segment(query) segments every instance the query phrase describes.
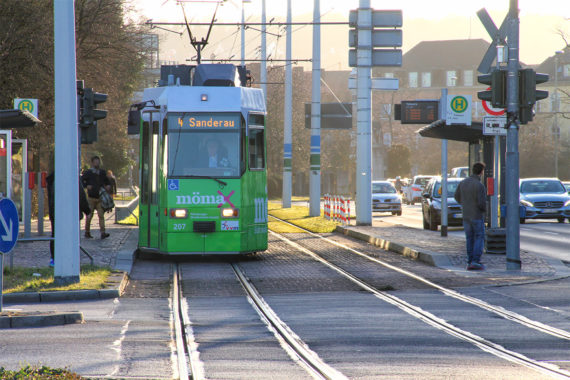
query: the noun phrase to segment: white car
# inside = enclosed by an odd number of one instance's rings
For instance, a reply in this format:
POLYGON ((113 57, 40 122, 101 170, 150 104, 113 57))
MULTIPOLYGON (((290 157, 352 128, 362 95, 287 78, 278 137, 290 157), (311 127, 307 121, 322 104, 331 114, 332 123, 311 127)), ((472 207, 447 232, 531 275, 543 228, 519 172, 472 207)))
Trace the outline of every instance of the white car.
POLYGON ((396 188, 388 181, 372 181, 372 211, 381 212, 390 212, 394 215, 402 215, 401 195, 397 193, 396 188))
POLYGON ((425 188, 427 184, 434 176, 428 175, 416 175, 413 179, 411 184, 405 188, 404 187, 406 203, 409 204, 414 205, 414 203, 422 201, 422 195, 425 188))

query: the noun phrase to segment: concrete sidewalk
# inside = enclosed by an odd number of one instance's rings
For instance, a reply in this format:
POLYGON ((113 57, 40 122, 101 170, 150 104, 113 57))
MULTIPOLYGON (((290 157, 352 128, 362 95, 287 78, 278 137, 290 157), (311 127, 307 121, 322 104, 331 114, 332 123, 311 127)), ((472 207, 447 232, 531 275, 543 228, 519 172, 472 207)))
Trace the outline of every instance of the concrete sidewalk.
MULTIPOLYGON (((337 232, 359 239, 393 252, 407 256, 434 266, 468 275, 475 275, 480 271, 466 271, 467 261, 465 239, 453 236, 441 237, 439 232, 430 231, 386 223, 376 222, 371 226, 337 226, 337 232)), ((520 255, 522 266, 522 271, 506 271, 506 255, 483 254, 482 260, 486 268, 485 273, 495 274, 502 277, 507 276, 517 277, 522 276, 540 279, 565 277, 570 276, 570 268, 561 261, 537 254, 521 250, 520 255)))

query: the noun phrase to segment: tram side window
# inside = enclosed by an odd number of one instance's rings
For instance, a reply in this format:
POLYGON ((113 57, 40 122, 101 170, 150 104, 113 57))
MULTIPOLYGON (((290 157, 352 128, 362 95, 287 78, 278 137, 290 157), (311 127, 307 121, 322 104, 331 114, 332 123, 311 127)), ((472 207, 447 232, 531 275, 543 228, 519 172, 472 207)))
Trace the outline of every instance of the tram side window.
POLYGON ((249 165, 250 169, 265 169, 264 148, 264 129, 259 129, 249 129, 249 165))

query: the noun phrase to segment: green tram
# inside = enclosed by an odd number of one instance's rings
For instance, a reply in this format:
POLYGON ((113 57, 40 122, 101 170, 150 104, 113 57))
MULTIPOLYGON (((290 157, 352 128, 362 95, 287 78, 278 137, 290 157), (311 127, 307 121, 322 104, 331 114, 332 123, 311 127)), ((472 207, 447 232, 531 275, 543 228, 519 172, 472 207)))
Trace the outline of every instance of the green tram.
POLYGON ((243 254, 267 250, 267 188, 265 138, 265 123, 266 107, 262 90, 245 86, 244 68, 226 64, 201 64, 197 66, 187 66, 190 78, 177 79, 175 85, 171 74, 168 85, 144 89, 144 102, 140 104, 140 151, 139 252, 171 255, 218 254, 243 254))

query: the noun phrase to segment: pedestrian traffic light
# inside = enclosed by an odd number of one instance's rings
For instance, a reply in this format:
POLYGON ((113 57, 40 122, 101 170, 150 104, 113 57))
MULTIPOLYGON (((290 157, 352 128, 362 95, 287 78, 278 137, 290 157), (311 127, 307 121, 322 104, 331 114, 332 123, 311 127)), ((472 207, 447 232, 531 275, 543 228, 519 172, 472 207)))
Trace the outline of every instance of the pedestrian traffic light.
POLYGON ((97 109, 98 104, 106 102, 107 98, 107 94, 94 92, 92 88, 83 88, 80 94, 80 123, 79 121, 81 136, 81 144, 90 144, 97 141, 98 137, 97 125, 97 121, 106 118, 107 114, 106 110, 97 109))
POLYGON ((478 82, 490 86, 490 90, 480 91, 476 94, 480 100, 484 100, 490 102, 493 107, 498 108, 506 108, 506 79, 507 73, 505 70, 495 69, 491 73, 479 75, 478 78, 478 82))
POLYGON ((537 73, 532 69, 519 69, 519 107, 520 105, 519 120, 520 124, 526 124, 533 119, 534 114, 533 109, 536 101, 547 98, 549 94, 548 91, 540 90, 535 89, 537 84, 548 82, 549 76, 546 74, 537 73))

